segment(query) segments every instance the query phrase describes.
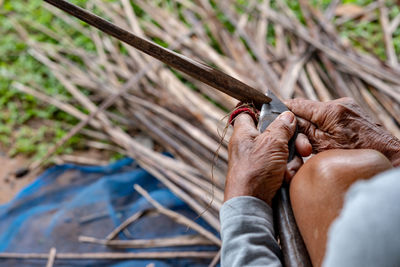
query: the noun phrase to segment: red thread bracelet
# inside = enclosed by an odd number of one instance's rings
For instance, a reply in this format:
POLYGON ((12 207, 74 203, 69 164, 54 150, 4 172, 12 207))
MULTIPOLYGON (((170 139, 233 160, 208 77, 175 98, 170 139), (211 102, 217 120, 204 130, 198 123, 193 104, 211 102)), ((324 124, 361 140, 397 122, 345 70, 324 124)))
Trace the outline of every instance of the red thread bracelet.
POLYGON ((251 108, 245 106, 237 109, 232 112, 229 118, 229 124, 234 125, 234 120, 238 115, 242 113, 246 113, 250 115, 251 116, 253 120, 256 125, 258 124, 258 119, 256 115, 251 108))

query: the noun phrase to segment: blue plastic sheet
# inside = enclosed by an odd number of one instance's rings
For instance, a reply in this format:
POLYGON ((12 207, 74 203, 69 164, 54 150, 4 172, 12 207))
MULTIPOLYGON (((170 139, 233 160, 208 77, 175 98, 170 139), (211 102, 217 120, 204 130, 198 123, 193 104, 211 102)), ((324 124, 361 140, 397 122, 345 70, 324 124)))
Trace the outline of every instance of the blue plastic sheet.
MULTIPOLYGON (((136 249, 123 249, 113 250, 105 246, 78 242, 78 236, 82 235, 95 237, 100 239, 104 238, 117 226, 137 211, 153 209, 152 205, 132 188, 134 184, 138 184, 148 191, 153 198, 165 206, 186 216, 213 232, 212 228, 196 214, 182 201, 173 194, 161 183, 145 171, 137 166, 132 159, 124 159, 105 167, 86 167, 69 164, 53 167, 44 172, 38 179, 24 189, 8 204, 0 206, 0 252, 37 253, 48 253, 51 248, 55 247, 59 253, 107 252, 178 251, 188 250, 193 251, 217 251, 215 246, 199 246, 168 248, 136 249)), ((127 228, 127 230, 119 235, 117 239, 147 239, 197 234, 186 227, 173 222, 170 218, 158 214, 150 216, 145 216, 127 228)), ((57 259, 54 266, 146 266, 152 262, 157 266, 207 266, 211 260, 183 259, 159 260, 122 260, 118 261, 100 260, 65 260, 57 259)), ((32 260, 0 259, 0 266, 45 266, 45 260, 32 260)))

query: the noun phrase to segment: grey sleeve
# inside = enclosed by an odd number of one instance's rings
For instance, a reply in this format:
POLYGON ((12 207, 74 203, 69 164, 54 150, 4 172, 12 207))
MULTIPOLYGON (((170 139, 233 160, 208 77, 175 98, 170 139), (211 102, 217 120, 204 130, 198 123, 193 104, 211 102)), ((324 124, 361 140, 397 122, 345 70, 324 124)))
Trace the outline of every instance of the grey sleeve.
POLYGON ((275 237, 273 225, 272 209, 265 203, 257 198, 246 196, 242 196, 231 199, 224 203, 220 211, 222 245, 221 254, 221 267, 228 267, 257 266, 282 266, 280 259, 281 252, 275 237))
POLYGON ((364 180, 356 183, 351 187, 346 195, 344 206, 339 216, 334 222, 329 230, 327 246, 325 258, 322 266, 327 267, 337 267, 335 266, 348 267, 360 266, 367 267, 387 267, 400 266, 400 204, 400 169, 396 169, 381 174, 370 180, 364 180))

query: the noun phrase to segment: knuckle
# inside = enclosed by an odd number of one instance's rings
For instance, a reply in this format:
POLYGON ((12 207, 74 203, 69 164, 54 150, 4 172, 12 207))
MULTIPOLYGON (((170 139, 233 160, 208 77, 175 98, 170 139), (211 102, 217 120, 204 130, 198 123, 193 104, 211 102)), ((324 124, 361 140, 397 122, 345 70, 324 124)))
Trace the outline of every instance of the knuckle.
POLYGON ((282 135, 283 133, 286 137, 290 135, 291 135, 292 131, 293 131, 293 127, 289 126, 291 125, 286 124, 282 124, 281 126, 281 130, 283 130, 283 131, 282 135))
POLYGON ((292 132, 294 132, 294 126, 291 125, 282 121, 283 120, 278 120, 273 124, 271 124, 271 126, 269 130, 269 135, 272 136, 280 136, 287 139, 292 135, 292 132))
POLYGON ((335 103, 332 107, 333 110, 332 110, 336 117, 341 118, 346 117, 349 110, 349 107, 344 103, 335 103))
POLYGON ((306 126, 305 124, 302 128, 301 126, 301 129, 307 136, 314 136, 315 132, 315 131, 311 125, 312 124, 308 124, 306 126))
POLYGON ((272 146, 280 146, 287 145, 289 137, 288 139, 287 136, 279 135, 269 135, 268 138, 268 143, 272 146))
POLYGON ((352 98, 348 97, 344 97, 332 102, 331 108, 333 108, 336 114, 345 114, 354 112, 358 110, 359 108, 359 106, 356 101, 352 98))
POLYGON ((318 139, 317 136, 318 134, 316 128, 312 127, 308 127, 307 131, 306 132, 307 135, 310 139, 310 141, 314 142, 318 139))
POLYGON ((358 104, 353 98, 347 97, 346 97, 344 102, 343 103, 344 107, 345 105, 349 111, 357 112, 357 111, 361 110, 360 106, 358 104))

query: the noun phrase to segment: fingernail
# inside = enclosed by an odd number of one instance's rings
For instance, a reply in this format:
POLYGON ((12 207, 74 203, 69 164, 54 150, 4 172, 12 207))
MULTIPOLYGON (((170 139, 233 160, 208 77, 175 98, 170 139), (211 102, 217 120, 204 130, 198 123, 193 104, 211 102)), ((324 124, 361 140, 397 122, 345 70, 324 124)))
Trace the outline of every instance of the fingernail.
POLYGON ((281 119, 289 123, 292 123, 294 120, 294 114, 288 111, 285 112, 280 115, 280 119, 281 119))

